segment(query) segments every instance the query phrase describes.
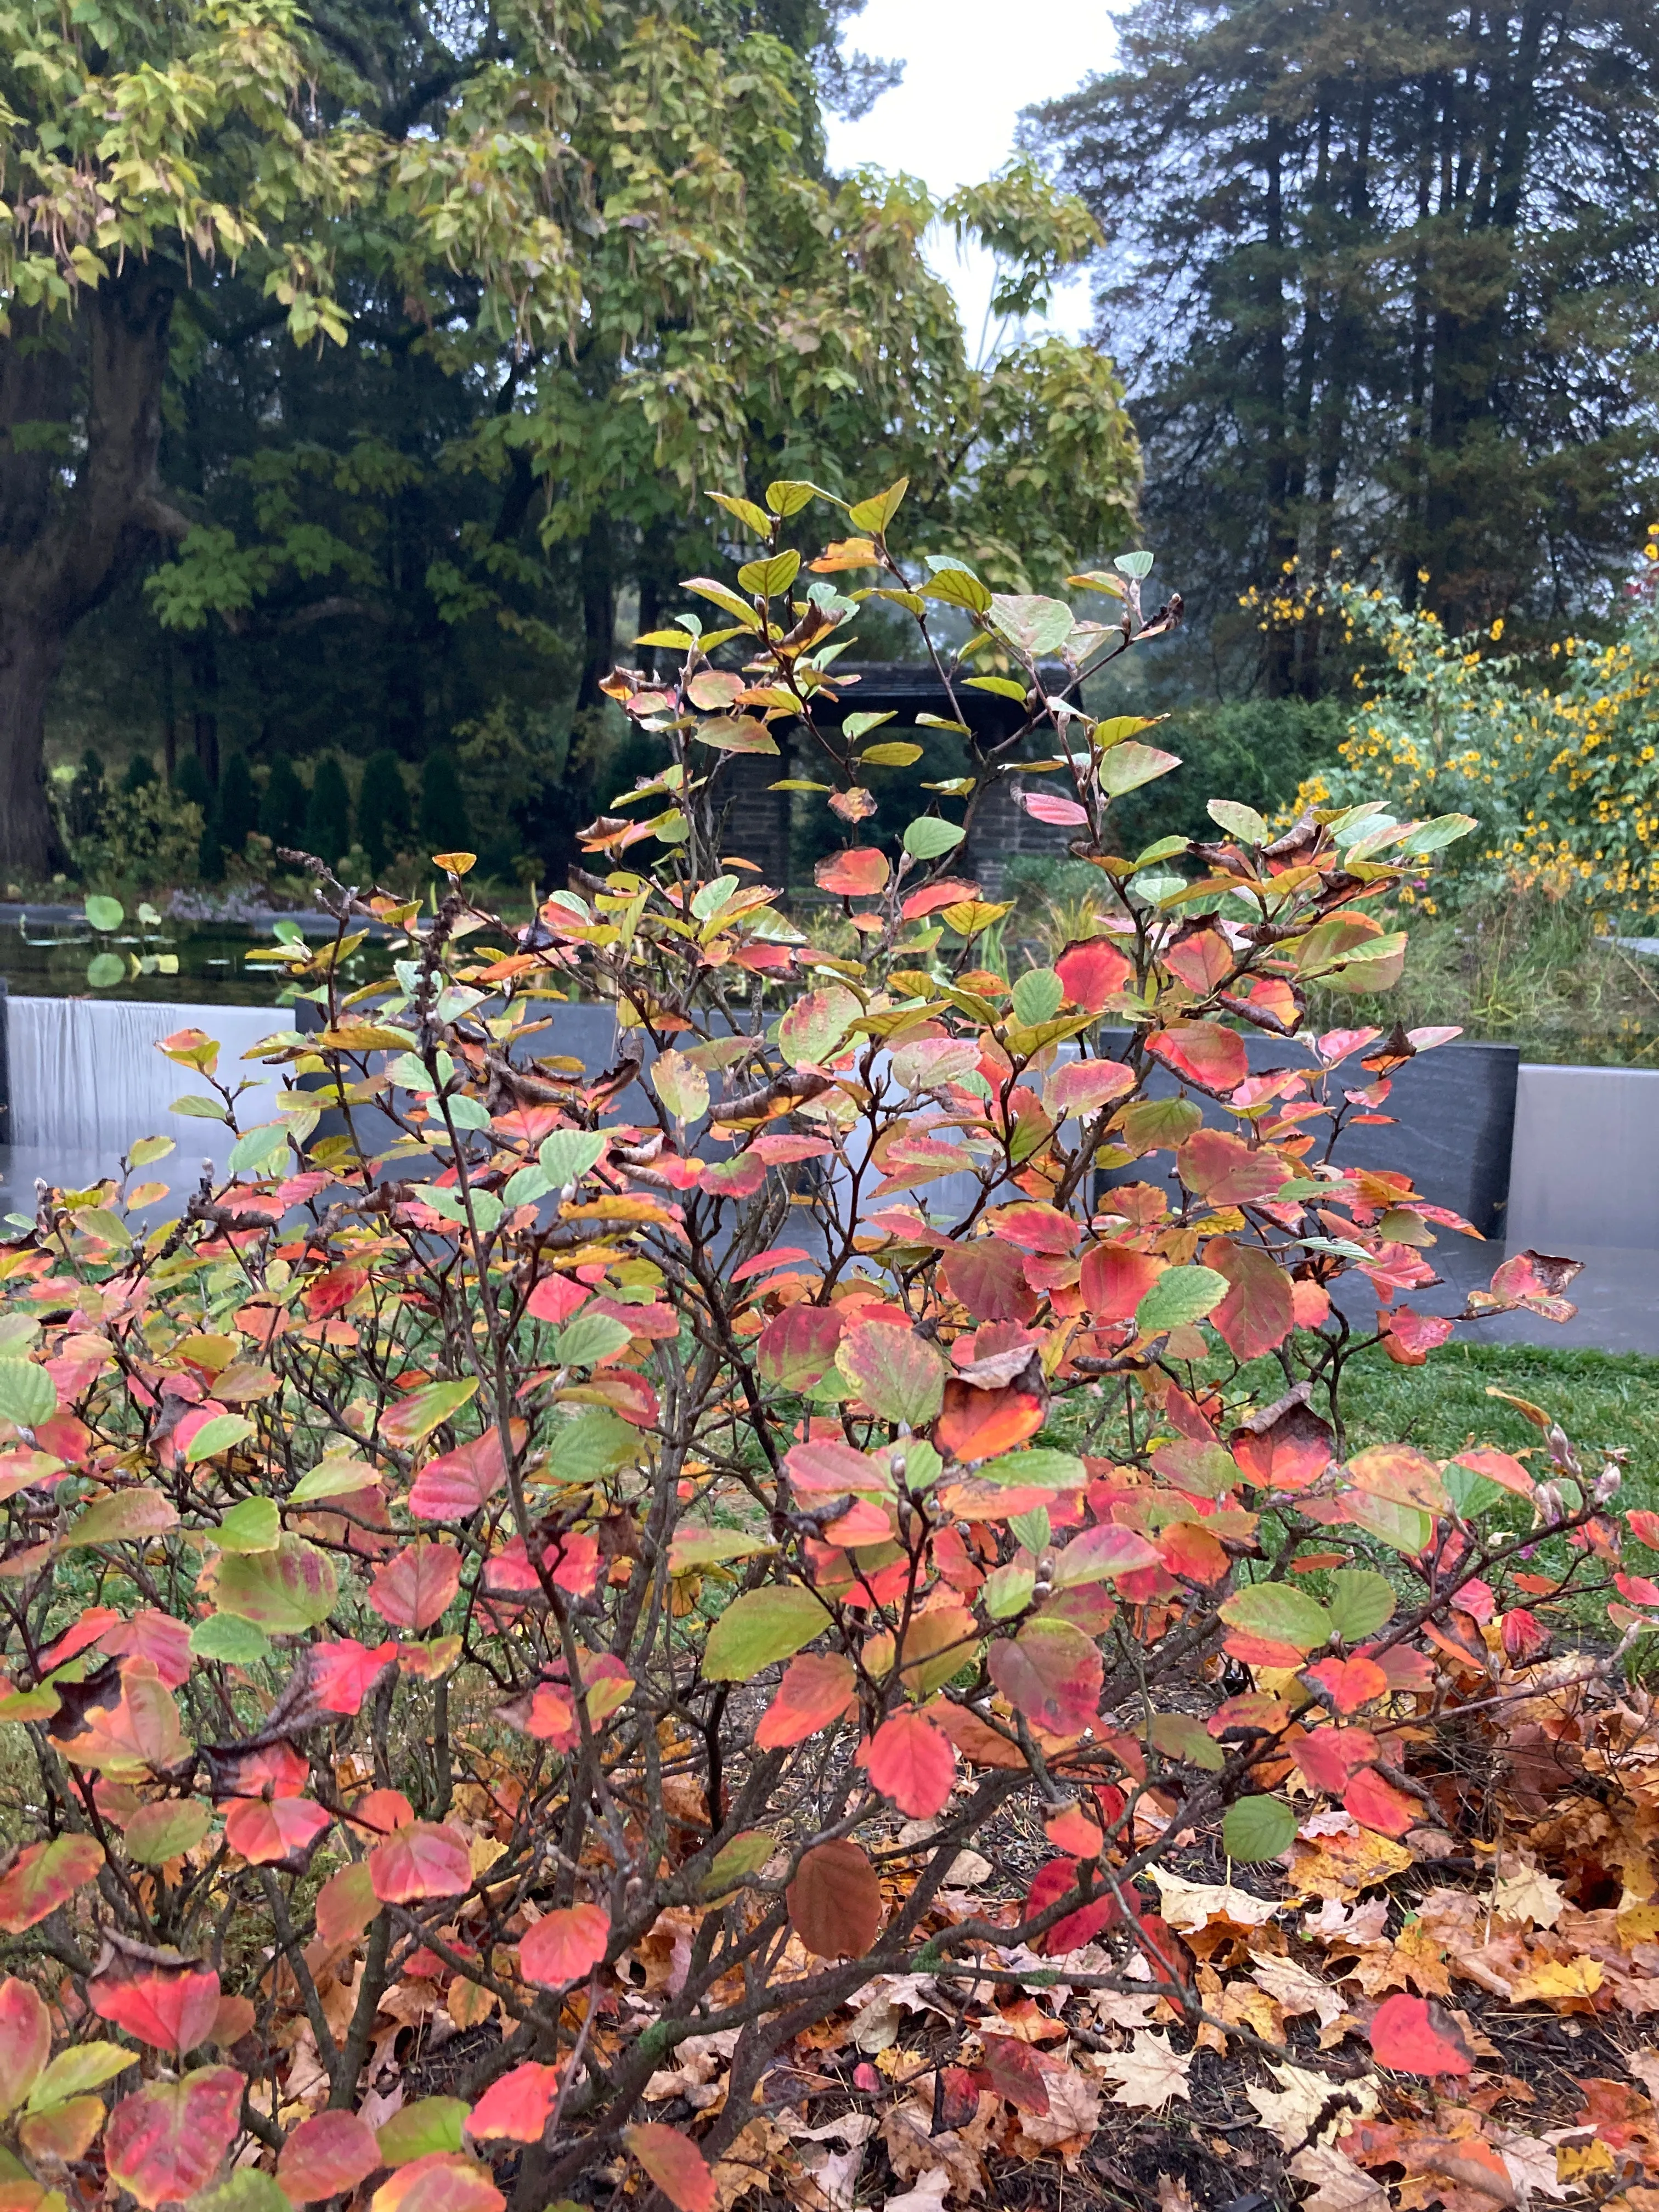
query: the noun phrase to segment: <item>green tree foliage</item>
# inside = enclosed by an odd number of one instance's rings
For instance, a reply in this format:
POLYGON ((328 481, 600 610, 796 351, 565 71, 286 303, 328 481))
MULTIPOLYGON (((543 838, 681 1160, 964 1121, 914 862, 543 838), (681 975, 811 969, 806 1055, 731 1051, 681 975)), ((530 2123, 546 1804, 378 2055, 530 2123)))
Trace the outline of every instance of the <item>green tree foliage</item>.
MULTIPOLYGON (((975 556, 1000 583, 1037 584, 1119 538, 1138 474, 1135 447, 1110 369, 1087 350, 1041 346, 972 370, 950 295, 920 259, 921 236, 937 214, 995 246, 1011 295, 1030 300, 1094 240, 1090 218, 1024 166, 938 210, 911 180, 826 176, 815 69, 843 100, 875 82, 836 47, 842 6, 627 0, 473 14, 416 9, 185 4, 176 26, 124 16, 91 39, 36 0, 23 11, 40 68, 0 70, 12 146, 4 198, 37 213, 0 240, 0 304, 13 302, 0 421, 38 427, 0 450, 0 599, 29 648, 0 690, 0 746, 21 790, 38 774, 41 706, 71 631, 132 572, 166 550, 123 635, 130 656, 155 659, 155 621, 214 651, 190 676, 234 743, 303 754, 372 732, 411 761, 503 697, 597 704, 624 592, 635 590, 645 629, 681 577, 708 567, 720 549, 707 482, 912 477, 919 533, 975 556), (118 354, 128 433, 115 451, 97 364, 118 354), (82 235, 82 210, 94 183, 120 203, 107 230, 82 235), (35 586, 42 559, 68 566, 73 586, 35 586), (136 119, 100 137, 87 118, 116 108, 136 119), (73 478, 59 465, 94 427, 73 478)), ((46 838, 27 809, 0 808, 0 863, 39 868, 46 838)))
POLYGON ((258 798, 246 754, 234 751, 227 763, 219 790, 218 830, 226 852, 240 855, 248 837, 258 826, 258 798))
POLYGON ((337 756, 329 751, 317 759, 305 816, 303 835, 306 849, 335 866, 351 846, 351 812, 349 790, 337 756))
POLYGON ((1581 599, 1626 556, 1650 475, 1655 252, 1659 234, 1659 17, 1646 0, 1591 0, 1472 12, 1435 0, 1155 1, 1123 20, 1120 68, 1035 112, 1031 128, 1098 216, 1109 242, 1102 266, 1104 324, 1128 359, 1148 463, 1147 516, 1184 578, 1276 693, 1318 690, 1330 672, 1330 623, 1241 622, 1234 611, 1241 576, 1267 592, 1293 574, 1322 579, 1334 552, 1382 562, 1401 597, 1459 628, 1528 605, 1558 609, 1581 599))
POLYGON ((303 837, 308 795, 286 756, 278 755, 272 764, 258 811, 258 830, 276 847, 295 848, 303 837))
POLYGON ((405 846, 411 826, 408 790, 397 753, 386 747, 372 754, 365 763, 357 809, 357 836, 376 874, 384 872, 389 860, 405 846))
POLYGON ((215 795, 205 769, 197 755, 192 752, 185 754, 178 762, 172 777, 173 787, 181 799, 200 809, 205 820, 215 810, 215 795))

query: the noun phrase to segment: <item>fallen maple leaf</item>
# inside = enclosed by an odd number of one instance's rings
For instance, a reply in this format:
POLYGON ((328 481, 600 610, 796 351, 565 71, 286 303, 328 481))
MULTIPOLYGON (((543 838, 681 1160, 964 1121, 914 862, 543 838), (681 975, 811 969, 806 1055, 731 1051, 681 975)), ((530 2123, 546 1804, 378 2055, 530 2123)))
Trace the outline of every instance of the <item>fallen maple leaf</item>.
POLYGON ((1136 2033, 1128 2051, 1111 2054, 1103 2061, 1101 2071, 1120 2084, 1110 2100, 1118 2106, 1161 2111, 1175 2096, 1191 2101, 1188 2078, 1194 2055, 1175 2052, 1166 2037, 1149 2030, 1136 2033))
POLYGON ((1245 2084, 1245 2094, 1260 2116, 1263 2128, 1275 2136, 1284 2149, 1290 2152, 1307 2144, 1316 2130, 1322 2136, 1345 2124, 1356 2107, 1367 2115, 1377 2109, 1376 2088, 1367 2083, 1338 2083, 1323 2074, 1288 2064, 1271 2066, 1270 2070, 1281 2087, 1278 2092, 1255 2084, 1245 2084), (1343 2100, 1332 2107, 1333 2098, 1343 2100))
POLYGON ((943 2166, 932 2168, 920 2176, 912 2188, 901 2195, 887 2197, 883 2212, 940 2212, 949 2191, 951 2178, 943 2166))
POLYGON ((1296 2179, 1315 2185, 1315 2194, 1303 2203, 1299 2212, 1389 2212, 1389 2193, 1338 2148, 1315 2144, 1302 2150, 1290 2161, 1290 2171, 1296 2179))

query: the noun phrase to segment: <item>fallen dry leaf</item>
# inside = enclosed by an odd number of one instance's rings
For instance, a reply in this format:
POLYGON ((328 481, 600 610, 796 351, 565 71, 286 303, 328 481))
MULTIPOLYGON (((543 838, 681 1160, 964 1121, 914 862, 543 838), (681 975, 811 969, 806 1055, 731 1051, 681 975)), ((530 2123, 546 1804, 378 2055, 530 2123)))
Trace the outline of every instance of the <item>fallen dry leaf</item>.
POLYGON ((1176 2096, 1191 2101, 1188 2079, 1193 2055, 1176 2052, 1165 2036, 1149 2029, 1136 2034, 1128 2051, 1108 2055, 1101 2063, 1101 2072, 1120 2083, 1110 2101, 1121 2106, 1161 2110, 1176 2096))
POLYGON ((951 2186, 951 2176, 943 2166, 930 2168, 920 2176, 912 2188, 904 2193, 888 2197, 884 2201, 884 2212, 941 2212, 951 2186))
POLYGON ((1281 2087, 1278 2092, 1257 2084, 1246 2084, 1245 2094, 1259 2114, 1263 2128, 1275 2136, 1283 2149, 1293 2152, 1306 2145, 1316 2131, 1327 2138, 1351 2123, 1355 2114, 1364 2117, 1377 2110, 1377 2093, 1373 2083, 1337 2081, 1321 2073, 1287 2064, 1271 2066, 1270 2070, 1281 2087), (1344 2101, 1332 2107, 1336 2098, 1344 2101))
POLYGON ((1389 2212, 1390 2201, 1388 2191, 1339 2148, 1326 2145, 1311 2145, 1299 2151, 1290 2163, 1290 2172, 1298 2179, 1314 2185, 1315 2194, 1304 2202, 1299 2212, 1389 2212))

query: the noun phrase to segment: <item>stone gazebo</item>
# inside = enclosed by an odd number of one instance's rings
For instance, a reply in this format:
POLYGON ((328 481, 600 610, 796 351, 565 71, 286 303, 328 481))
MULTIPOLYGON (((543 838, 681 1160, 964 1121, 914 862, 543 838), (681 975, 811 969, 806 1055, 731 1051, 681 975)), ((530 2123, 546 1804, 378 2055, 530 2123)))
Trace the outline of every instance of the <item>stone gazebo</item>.
MULTIPOLYGON (((798 757, 787 725, 776 726, 783 757, 745 756, 732 762, 726 787, 729 807, 722 849, 755 862, 768 882, 787 889, 790 874, 791 794, 769 787, 782 776, 815 772, 803 757, 798 757)), ((988 896, 1000 896, 1006 862, 1020 854, 1065 857, 1071 833, 1036 823, 1016 804, 1012 784, 1005 780, 982 799, 961 859, 963 872, 972 875, 988 896)), ((837 672, 861 679, 841 696, 840 713, 891 712, 896 719, 880 730, 882 738, 900 737, 915 726, 918 713, 951 717, 951 703, 933 668, 919 664, 843 664, 837 672)), ((1007 737, 1025 718, 1016 702, 989 693, 957 689, 957 706, 975 733, 993 739, 1007 737)))

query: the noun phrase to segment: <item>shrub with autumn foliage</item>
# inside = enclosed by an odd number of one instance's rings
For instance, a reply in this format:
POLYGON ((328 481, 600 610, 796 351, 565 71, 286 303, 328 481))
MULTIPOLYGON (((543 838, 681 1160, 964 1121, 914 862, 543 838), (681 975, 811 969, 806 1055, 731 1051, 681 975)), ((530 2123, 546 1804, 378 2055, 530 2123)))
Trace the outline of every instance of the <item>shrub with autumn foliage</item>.
MULTIPOLYGON (((0 1638, 3 1638, 0 2203, 267 2212, 325 2200, 389 2212, 521 2212, 658 2191, 681 2212, 765 2197, 846 2209, 878 2130, 907 2212, 967 2200, 1000 2156, 1079 2158, 1103 2110, 1185 2099, 1195 2048, 1248 2062, 1255 2109, 1331 2204, 1370 2203, 1363 2160, 1432 2172, 1420 2115, 1465 2163, 1504 2156, 1469 2075, 1486 2046, 1413 1949, 1416 1981, 1316 1973, 1269 1924, 1286 1899, 1312 1903, 1307 1944, 1364 1959, 1382 1935, 1377 1887, 1419 1863, 1487 1870, 1557 1910, 1486 1902, 1483 1987, 1547 1988, 1526 1930, 1564 1924, 1545 1769, 1589 1778, 1608 1820, 1653 1771, 1626 1755, 1650 1721, 1625 1655, 1659 1617, 1659 1592, 1620 1553, 1659 1533, 1539 1410, 1534 1453, 1352 1447, 1342 1379, 1364 1346, 1419 1364, 1454 1327, 1411 1309, 1438 1238, 1474 1232, 1364 1156, 1396 1069, 1444 1033, 1304 1032, 1307 994, 1386 988, 1403 949, 1374 919, 1467 823, 1311 811, 1276 838, 1247 803, 1217 800, 1213 841, 1114 850, 1112 801, 1175 766, 1138 721, 1085 710, 1086 678, 1177 623, 1178 603, 1143 612, 1144 553, 1072 580, 1088 606, 993 593, 961 565, 906 566, 892 535, 903 487, 860 505, 805 573, 793 540, 819 494, 785 483, 728 510, 760 547, 735 578, 686 586, 721 615, 642 640, 675 673, 611 680, 663 764, 586 834, 593 868, 516 933, 470 902, 461 854, 434 913, 317 878, 337 939, 276 951, 325 1022, 258 1048, 292 1081, 252 1127, 211 1040, 185 1032, 165 1047, 235 1134, 229 1178, 152 1229, 154 1139, 98 1189, 42 1192, 36 1223, 0 1254, 0 1638), (836 661, 869 591, 908 611, 947 684, 1018 696, 1028 727, 973 762, 890 853, 856 842, 869 773, 912 752, 849 707, 836 661), (951 867, 975 805, 1006 775, 1098 872, 1096 923, 1046 967, 1006 976, 975 963, 1001 910, 951 867), (783 719, 803 721, 849 845, 821 866, 823 948, 720 850, 727 763, 774 750, 783 719), (615 1006, 619 1047, 602 1070, 562 1054, 558 1009, 576 994, 615 1006), (371 917, 404 933, 392 981, 342 995, 339 967, 371 917), (1474 1775, 1524 1774, 1514 1814, 1474 1775), (1247 2001, 1222 1972, 1261 1957, 1247 2001)), ((1565 1315, 1569 1262, 1512 1256, 1469 1310, 1565 1315)), ((1640 1981, 1610 1933, 1581 1996, 1640 1981)), ((1601 1852, 1648 1896, 1646 1844, 1601 1852)))

